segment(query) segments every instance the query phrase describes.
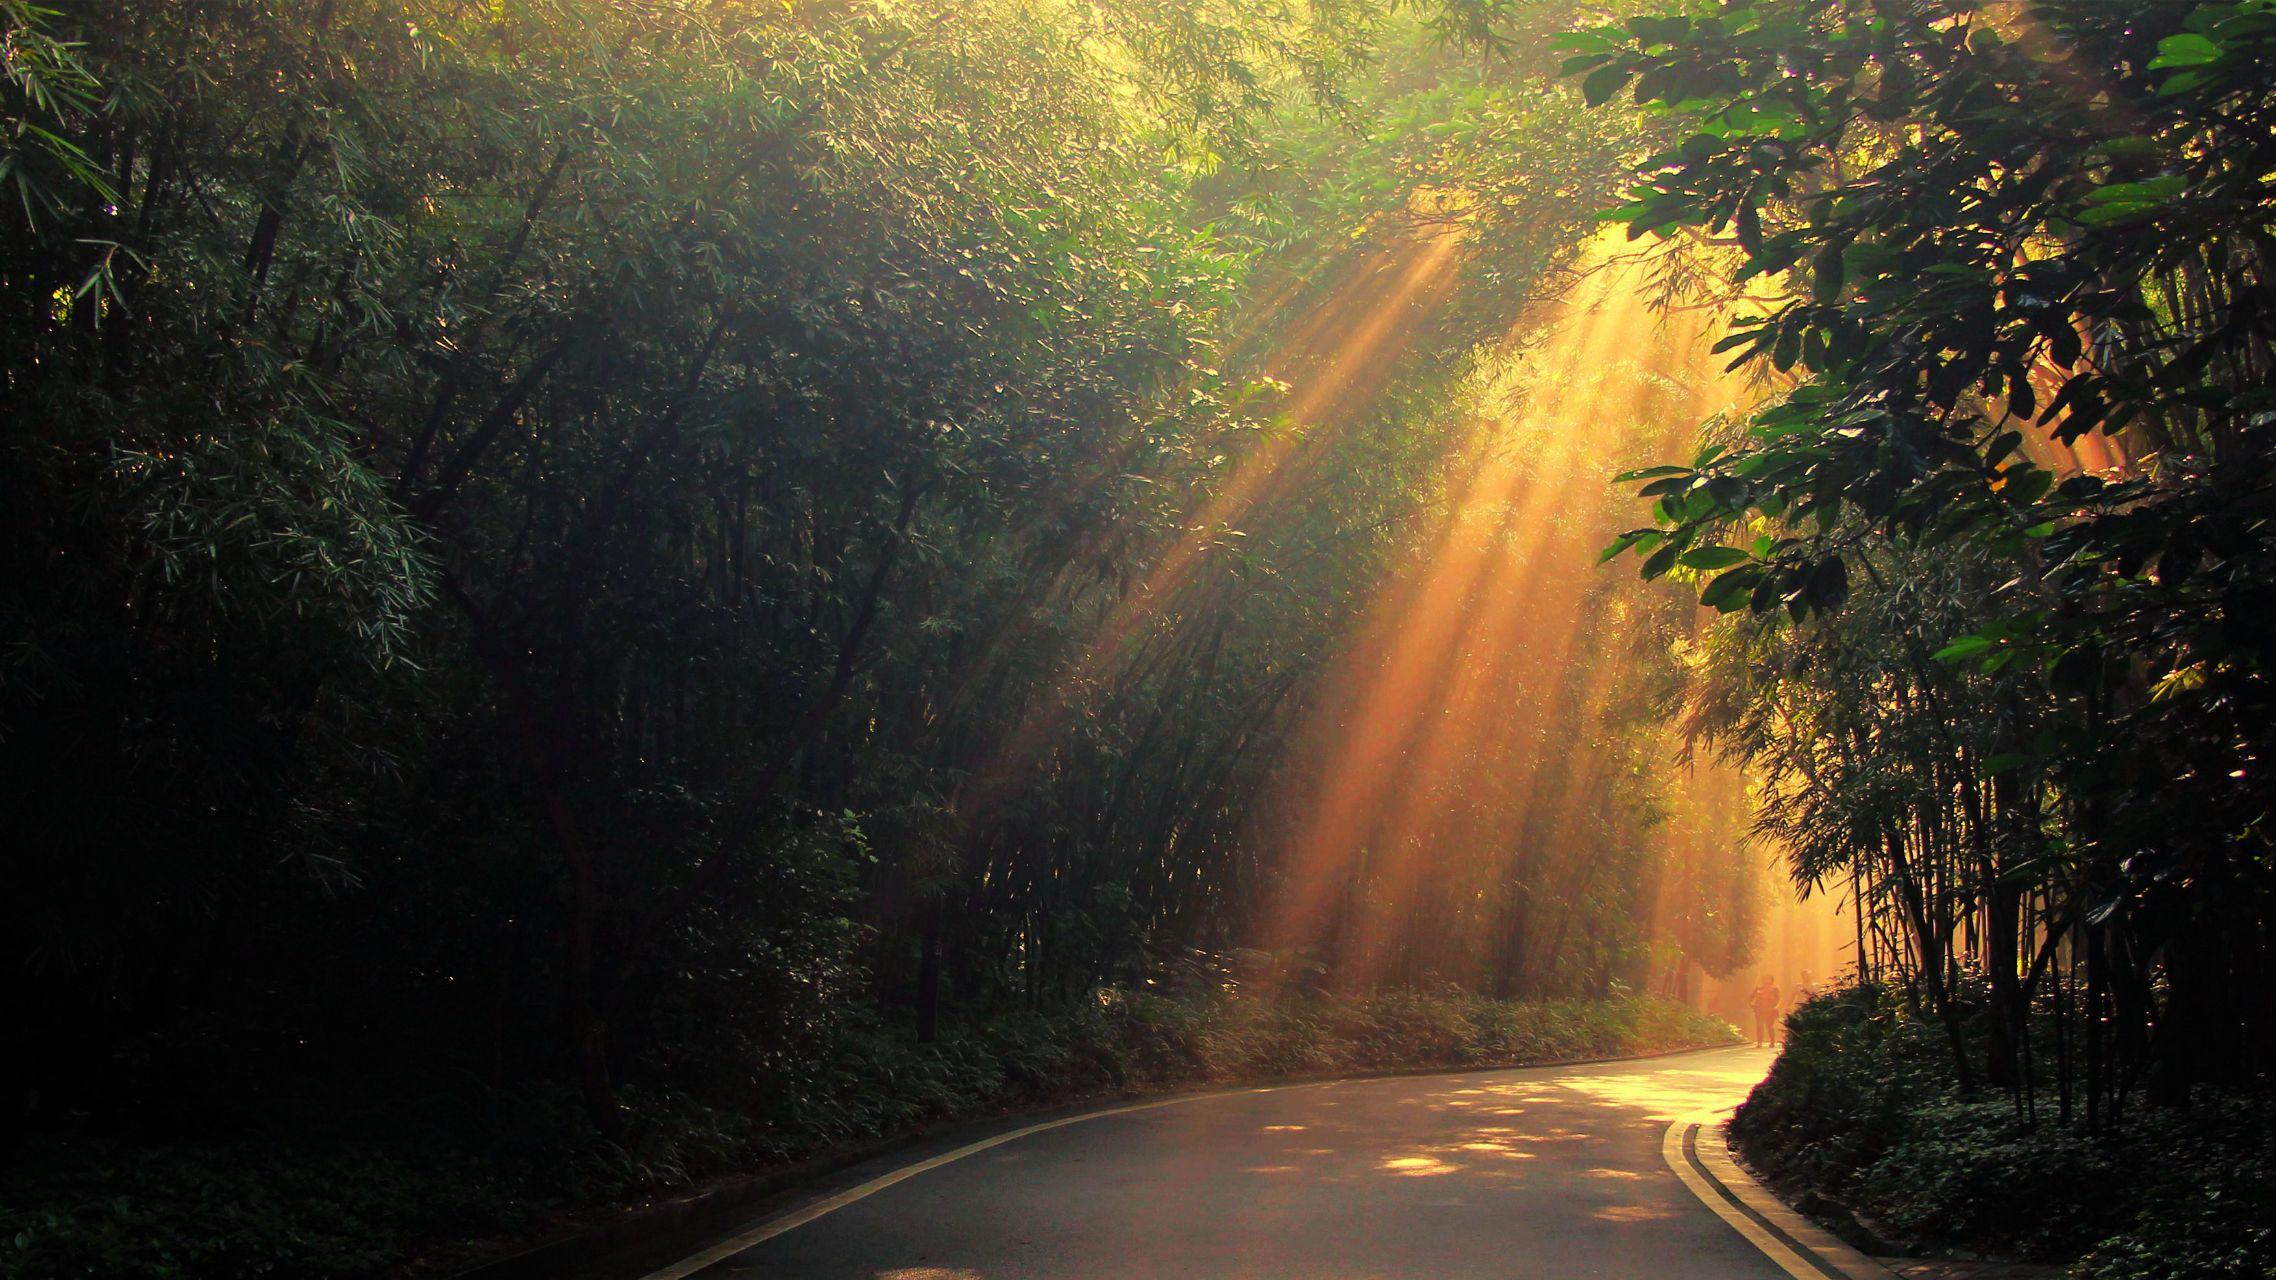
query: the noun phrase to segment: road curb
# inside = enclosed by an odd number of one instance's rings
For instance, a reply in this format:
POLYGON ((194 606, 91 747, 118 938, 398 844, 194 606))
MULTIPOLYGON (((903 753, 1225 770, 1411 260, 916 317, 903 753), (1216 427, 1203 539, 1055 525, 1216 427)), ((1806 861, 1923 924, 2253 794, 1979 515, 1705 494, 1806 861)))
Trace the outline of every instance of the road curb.
POLYGON ((1899 1280, 1895 1273, 1804 1217, 1747 1174, 1738 1164, 1728 1147, 1728 1109, 1681 1118, 1670 1125, 1663 1139, 1662 1156, 1686 1187, 1707 1207, 1795 1280, 1899 1280))

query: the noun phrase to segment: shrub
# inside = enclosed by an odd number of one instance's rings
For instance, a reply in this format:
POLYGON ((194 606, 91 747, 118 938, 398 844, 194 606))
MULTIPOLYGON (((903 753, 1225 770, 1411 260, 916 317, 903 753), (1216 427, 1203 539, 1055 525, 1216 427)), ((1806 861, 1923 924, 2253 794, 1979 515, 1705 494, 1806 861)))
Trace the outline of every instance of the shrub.
POLYGON ((2098 1135, 2048 1120, 2026 1126, 2004 1093, 1965 1094, 1954 1088, 1941 1031, 1910 1015, 1891 992, 1860 988, 1820 997, 1789 1016, 1787 1049, 1737 1114, 1731 1130, 1743 1153, 1770 1180, 1807 1203, 1832 1202, 1915 1249, 1961 1248, 2071 1264, 2079 1280, 2269 1280, 2276 1268, 2276 1127, 2264 1097, 2206 1096, 2188 1110, 2133 1107, 2115 1129, 2098 1135))

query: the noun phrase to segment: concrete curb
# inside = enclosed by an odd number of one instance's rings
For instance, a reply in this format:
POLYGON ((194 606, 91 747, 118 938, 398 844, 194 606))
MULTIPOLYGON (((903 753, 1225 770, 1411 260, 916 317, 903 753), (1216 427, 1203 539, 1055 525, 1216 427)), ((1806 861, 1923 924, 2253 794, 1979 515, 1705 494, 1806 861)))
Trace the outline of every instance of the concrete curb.
POLYGON ((560 1280, 564 1277, 649 1274, 649 1267, 693 1254, 739 1225, 771 1220, 792 1208, 791 1193, 818 1190, 830 1177, 896 1152, 931 1147, 958 1149, 1010 1133, 1032 1131, 1040 1121, 1055 1126, 1147 1106, 1276 1089, 1351 1081, 1484 1073, 1648 1060, 1741 1046, 1709 1045, 1627 1055, 1531 1062, 1397 1068, 1354 1073, 1268 1078, 1246 1085, 1217 1085, 1188 1089, 1135 1090, 1108 1097, 1029 1108, 982 1118, 966 1118, 819 1156, 792 1166, 749 1175, 667 1201, 627 1209, 602 1222, 443 1275, 443 1280, 560 1280))
POLYGON ((1729 1149, 1726 1110, 1682 1118, 1670 1125, 1663 1139, 1663 1158, 1684 1184, 1705 1205, 1795 1280, 1899 1280, 1895 1273, 1805 1218, 1741 1169, 1729 1149))

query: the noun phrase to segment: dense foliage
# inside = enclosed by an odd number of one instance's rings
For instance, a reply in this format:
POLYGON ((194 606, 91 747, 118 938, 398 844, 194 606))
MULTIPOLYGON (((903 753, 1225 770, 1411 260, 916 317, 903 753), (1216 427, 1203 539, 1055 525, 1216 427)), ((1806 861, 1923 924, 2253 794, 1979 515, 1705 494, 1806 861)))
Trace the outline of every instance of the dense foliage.
POLYGON ((1596 101, 1627 93, 1677 129, 1617 214, 1631 229, 1711 240, 1751 314, 1726 345, 1788 385, 1751 420, 1715 431, 1695 460, 1636 473, 1657 521, 1618 540, 1652 576, 1683 570, 1734 623, 1710 652, 1696 727, 1757 764, 1768 786, 1766 820, 1810 883, 1858 893, 1867 961, 1943 1016, 1955 1075, 2008 1084, 2027 1119, 2034 1058, 2057 1061, 2060 1117, 2102 1124, 2138 1092, 2174 1104, 2201 1082, 2242 1083, 2262 1071, 2276 1040, 2276 867, 2266 829, 2271 725, 2271 436, 2268 177, 2276 160, 2276 10, 2261 2, 2124 6, 2085 0, 1992 4, 1969 0, 1691 3, 1567 36, 1568 66, 1596 101), (1983 1053, 1965 1051, 1961 1027, 1978 983, 1989 987, 1983 1053), (2053 1043, 2033 1039, 2035 1008, 2054 1010, 2053 1043))
MULTIPOLYGON (((2019 1127, 2004 1098, 1956 1089, 1941 1028, 1909 1011, 1900 992, 1866 985, 1821 998, 1788 1017, 1786 1050, 1732 1124, 1733 1139, 1754 1164, 1783 1190, 1875 1252, 1956 1246, 2073 1264, 2079 1280, 2256 1280, 2276 1273, 2276 1168, 2269 1163, 2276 1141, 2269 1112, 2258 1097, 2214 1092, 2189 1109, 2152 1111, 2117 1134, 2100 1137, 2057 1126, 2019 1127)), ((2038 1087, 2054 1087, 2054 1068, 2040 1064, 2038 1087)))
MULTIPOLYGON (((22 1050, 0 1059, 9 1157, 99 1176, 162 1143, 254 1143, 217 1186, 262 1182, 259 1137, 332 1113, 433 1137, 433 1184, 397 1195, 391 1156, 324 1191, 287 1177, 215 1222, 224 1248, 275 1198, 283 1219, 348 1197, 401 1204, 407 1216, 263 1265, 341 1269, 420 1234, 503 1218, 531 1134, 572 1200, 778 1155, 820 1130, 784 1113, 883 1090, 862 1134, 1008 1096, 991 1084, 904 1106, 879 1079, 924 1078, 949 1042, 981 1061, 1025 1018, 1055 1026, 1149 986, 1422 988, 1450 971, 1501 996, 1604 996, 1684 963, 1727 970, 1748 942, 1728 832, 1698 829, 1670 903, 1648 895, 1665 784, 1638 767, 1650 717, 1576 701, 1527 750, 1550 762, 1611 738, 1624 763, 1588 793, 1603 821, 1537 824, 1499 843, 1491 875, 1536 914, 1485 919, 1456 956, 1419 930, 1366 975, 1317 938, 1243 951, 1285 871, 1277 842, 1295 741, 1380 581, 1428 543, 1462 433, 1484 413, 1523 308, 1563 281, 1635 128, 1575 110, 1538 40, 1475 56, 1443 14, 1328 5, 504 0, 0 4, 0 774, 0 827, 10 834, 0 940, 22 1050), (1653 912, 1683 913, 1695 941, 1649 945, 1653 912), (1576 875, 1603 846, 1619 876, 1576 875)), ((1590 624, 1665 663, 1689 604, 1629 588, 1590 624)), ((205 1178, 194 1161, 149 1176, 178 1190, 205 1178)), ((1378 893, 1361 861, 1344 899, 1378 893)))

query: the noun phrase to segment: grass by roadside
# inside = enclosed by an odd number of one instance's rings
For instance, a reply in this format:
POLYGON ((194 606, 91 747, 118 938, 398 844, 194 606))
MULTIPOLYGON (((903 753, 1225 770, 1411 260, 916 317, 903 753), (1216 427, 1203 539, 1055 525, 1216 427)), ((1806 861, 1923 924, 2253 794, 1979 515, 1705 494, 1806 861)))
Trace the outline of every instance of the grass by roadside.
POLYGON ((503 1096, 437 1098, 287 1118, 259 1132, 185 1144, 141 1147, 87 1137, 51 1137, 20 1151, 0 1177, 0 1275, 13 1280, 206 1280, 223 1277, 346 1277, 400 1274, 540 1229, 567 1213, 629 1201, 724 1174, 781 1166, 834 1147, 905 1133, 939 1121, 1104 1094, 1406 1068, 1498 1066, 1647 1053, 1736 1042, 1730 1026, 1673 1003, 1645 998, 1519 1002, 1447 993, 1254 1001, 1217 997, 1118 996, 1074 1012, 1013 1017, 923 1046, 877 1024, 858 1025, 797 1057, 753 1064, 743 1080, 705 1082, 702 1092, 628 1089, 629 1137, 613 1143, 594 1133, 566 1091, 534 1087, 503 1096))
POLYGON ((1957 1252, 2067 1265, 2076 1280, 2265 1280, 2276 1275, 2276 1123, 2271 1094, 2204 1094, 2188 1109, 2133 1108, 2109 1132, 2094 1134, 2055 1119, 2051 1083, 2042 1083, 2039 1122, 2025 1125, 2005 1092, 1962 1093, 1950 1084, 1950 1064, 1940 1031, 1913 1017, 1888 992, 1855 989, 1811 1001, 1789 1017, 1787 1048, 1735 1119, 1730 1132, 1745 1158, 1796 1206, 1864 1245, 1910 1252, 1957 1252))

